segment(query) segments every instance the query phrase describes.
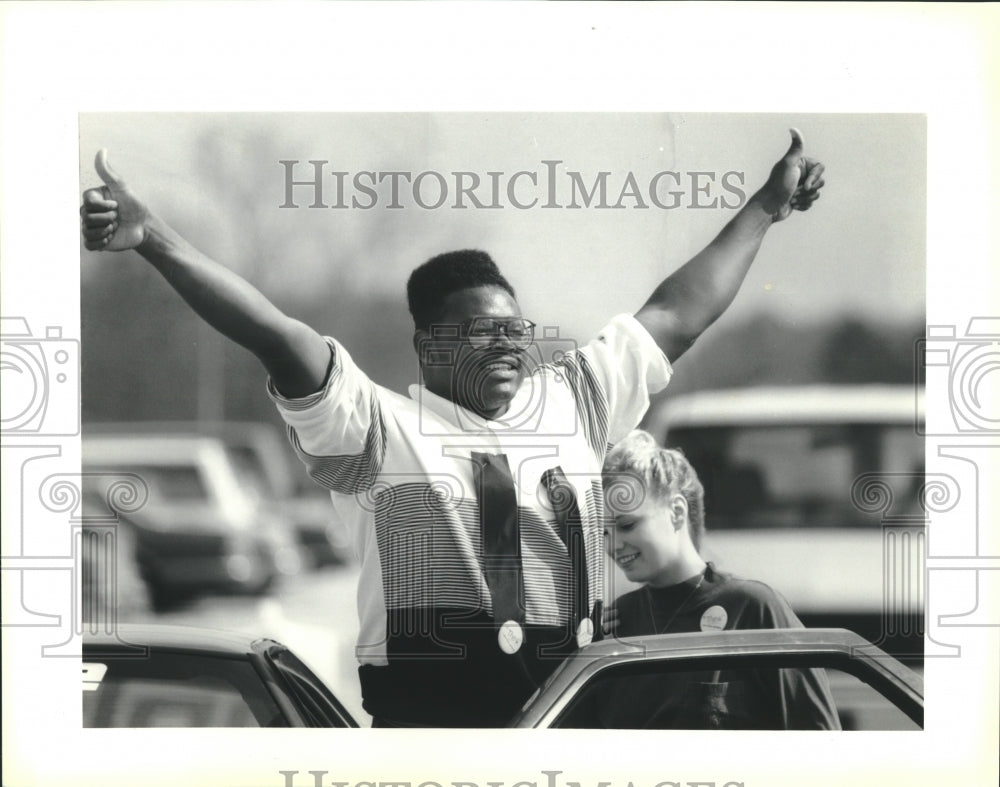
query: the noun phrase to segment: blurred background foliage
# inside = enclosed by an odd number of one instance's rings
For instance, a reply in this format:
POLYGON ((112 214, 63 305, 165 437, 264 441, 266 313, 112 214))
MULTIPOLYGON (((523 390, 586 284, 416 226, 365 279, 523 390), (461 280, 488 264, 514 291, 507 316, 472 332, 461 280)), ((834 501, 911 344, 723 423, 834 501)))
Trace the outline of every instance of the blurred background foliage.
MULTIPOLYGON (((188 309, 150 267, 126 265, 104 281, 104 286, 83 289, 83 380, 85 421, 177 420, 213 419, 278 421, 273 405, 264 393, 265 376, 255 357, 191 319, 188 309), (128 301, 130 309, 117 308, 128 301)), ((802 325, 767 314, 757 314, 738 324, 720 321, 676 364, 676 375, 663 397, 692 391, 758 385, 793 385, 815 383, 922 383, 922 370, 914 362, 916 342, 924 335, 924 324, 878 324, 859 316, 848 316, 802 325)), ((320 330, 336 336, 374 381, 401 392, 417 380, 416 357, 410 341, 412 327, 403 296, 343 288, 328 298, 319 294, 292 305, 294 314, 320 330), (337 313, 378 315, 378 320, 336 320, 337 313)))

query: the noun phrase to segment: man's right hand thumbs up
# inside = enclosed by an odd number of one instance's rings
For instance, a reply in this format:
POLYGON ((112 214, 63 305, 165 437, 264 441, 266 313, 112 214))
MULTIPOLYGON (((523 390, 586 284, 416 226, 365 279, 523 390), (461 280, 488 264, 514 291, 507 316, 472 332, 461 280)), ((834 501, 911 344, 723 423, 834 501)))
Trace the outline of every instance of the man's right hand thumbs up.
POLYGON ((95 168, 105 186, 84 191, 81 211, 81 226, 86 248, 92 250, 123 250, 137 247, 144 240, 149 213, 144 204, 129 190, 124 181, 109 165, 106 149, 100 149, 95 158, 95 168))

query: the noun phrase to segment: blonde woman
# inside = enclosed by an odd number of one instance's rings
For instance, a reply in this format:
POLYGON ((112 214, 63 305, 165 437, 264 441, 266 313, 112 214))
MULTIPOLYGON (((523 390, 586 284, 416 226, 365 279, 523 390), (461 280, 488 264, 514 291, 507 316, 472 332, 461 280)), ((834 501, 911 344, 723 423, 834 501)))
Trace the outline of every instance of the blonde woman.
MULTIPOLYGON (((680 451, 661 448, 650 434, 636 429, 607 455, 603 471, 607 515, 606 548, 628 579, 644 584, 616 601, 617 636, 740 629, 799 628, 803 626, 785 600, 767 584, 721 572, 700 556, 699 548, 704 528, 704 493, 695 471, 680 451)), ((641 681, 623 682, 600 702, 597 711, 601 726, 744 729, 840 729, 839 722, 824 670, 761 669, 655 676, 648 685, 641 681)))

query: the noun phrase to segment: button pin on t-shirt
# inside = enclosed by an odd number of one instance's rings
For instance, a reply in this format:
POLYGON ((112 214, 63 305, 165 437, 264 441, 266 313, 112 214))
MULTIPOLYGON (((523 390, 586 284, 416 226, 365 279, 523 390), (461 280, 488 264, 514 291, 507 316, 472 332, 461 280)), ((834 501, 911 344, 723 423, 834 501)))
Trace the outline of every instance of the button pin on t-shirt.
POLYGON ((513 620, 507 620, 500 628, 498 632, 498 643, 501 650, 505 653, 509 655, 516 653, 520 648, 523 643, 524 635, 523 630, 519 623, 513 620))
POLYGON ((700 627, 701 631, 719 631, 724 630, 728 619, 727 611, 721 606, 717 605, 713 605, 706 610, 703 614, 700 621, 700 627))

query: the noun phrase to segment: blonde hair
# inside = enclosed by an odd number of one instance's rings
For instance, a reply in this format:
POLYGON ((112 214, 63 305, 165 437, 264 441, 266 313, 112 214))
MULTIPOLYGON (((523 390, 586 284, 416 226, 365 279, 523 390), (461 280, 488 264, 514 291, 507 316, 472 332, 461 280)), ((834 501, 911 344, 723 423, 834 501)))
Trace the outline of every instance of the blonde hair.
POLYGON ((606 457, 602 472, 605 492, 610 502, 625 510, 637 508, 648 497, 667 506, 674 494, 681 494, 687 503, 689 518, 689 533, 695 549, 699 549, 704 529, 704 489, 694 469, 680 450, 661 447, 648 432, 638 429, 633 431, 610 450, 606 457))

